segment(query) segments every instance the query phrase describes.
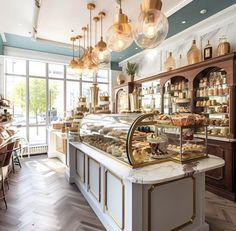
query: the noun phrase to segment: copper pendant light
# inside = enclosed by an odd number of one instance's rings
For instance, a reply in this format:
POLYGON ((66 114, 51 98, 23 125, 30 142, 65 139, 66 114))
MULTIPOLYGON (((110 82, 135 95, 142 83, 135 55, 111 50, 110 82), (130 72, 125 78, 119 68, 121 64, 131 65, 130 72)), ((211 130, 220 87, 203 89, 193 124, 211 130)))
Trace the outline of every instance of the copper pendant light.
POLYGON ((79 54, 77 60, 76 58, 77 63, 76 67, 78 74, 82 75, 81 74, 83 73, 84 65, 83 58, 82 60, 80 49, 81 51, 81 44, 80 42, 83 37, 81 35, 77 35, 76 38, 79 42, 79 54))
POLYGON ((94 50, 93 51, 93 58, 94 62, 101 66, 109 63, 111 59, 111 55, 109 49, 108 51, 107 44, 104 42, 103 37, 103 19, 105 16, 106 15, 105 12, 99 12, 99 16, 101 20, 101 36, 100 40, 96 45, 94 50))
POLYGON ((96 70, 97 66, 93 61, 92 56, 92 49, 93 51, 92 42, 92 34, 91 36, 92 30, 92 10, 96 9, 95 8, 95 4, 91 3, 89 3, 88 5, 87 3, 87 8, 90 12, 90 20, 89 35, 90 45, 88 49, 88 51, 85 57, 84 61, 84 65, 85 69, 87 69, 89 72, 92 71, 96 70))
POLYGON ((74 44, 76 40, 76 37, 71 37, 70 39, 72 42, 73 50, 73 59, 70 61, 69 66, 69 67, 74 69, 75 67, 76 69, 77 63, 77 62, 74 58, 75 58, 74 55, 74 44))
POLYGON ((106 34, 106 39, 108 48, 113 51, 120 52, 124 50, 129 47, 132 43, 133 42, 132 33, 132 29, 129 23, 127 15, 123 14, 121 3, 122 0, 117 0, 117 1, 119 4, 120 5, 118 14, 114 17, 114 21, 112 26, 109 28, 106 34))

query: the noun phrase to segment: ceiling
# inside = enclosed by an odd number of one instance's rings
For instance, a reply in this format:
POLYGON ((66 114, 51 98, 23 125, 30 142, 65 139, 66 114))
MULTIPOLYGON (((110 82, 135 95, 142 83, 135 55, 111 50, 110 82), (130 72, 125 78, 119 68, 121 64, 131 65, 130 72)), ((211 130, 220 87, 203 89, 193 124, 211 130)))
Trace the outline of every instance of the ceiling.
MULTIPOLYGON (((41 0, 41 6, 38 19, 38 37, 59 42, 70 43, 69 39, 72 34, 71 29, 77 34, 82 33, 81 28, 89 23, 89 12, 86 7, 88 2, 92 2, 96 4, 96 9, 92 12, 93 16, 97 15, 99 11, 103 11, 107 14, 104 20, 104 30, 106 31, 111 25, 114 16, 117 11, 118 7, 115 0, 90 0, 92 1, 84 0, 41 0)), ((1 21, 0 28, 0 32, 4 32, 24 36, 30 36, 29 32, 32 31, 34 8, 34 0, 22 0, 18 1, 14 0, 0 0, 1 9, 0 20, 1 21)), ((139 11, 133 9, 139 9, 141 0, 124 0, 122 4, 123 11, 129 16, 129 19, 133 22, 138 18, 139 11)), ((178 9, 178 6, 189 2, 192 0, 163 0, 163 11, 166 13, 171 12, 175 9, 178 9)))
MULTIPOLYGON (((42 0, 41 6, 38 18, 37 37, 48 40, 64 43, 70 43, 69 38, 73 35, 82 33, 81 28, 89 22, 89 13, 86 8, 87 0, 42 0)), ((0 0, 1 9, 0 20, 0 31, 5 46, 10 46, 43 51, 60 54, 71 55, 71 48, 62 47, 58 44, 44 43, 41 41, 33 41, 31 38, 33 25, 34 5, 34 0, 0 0)), ((168 17, 170 28, 168 36, 171 36, 206 18, 215 13, 235 3, 235 0, 162 0, 163 4, 162 10, 168 17), (202 8, 209 10, 205 16, 198 13, 202 8), (186 20, 185 24, 180 23, 184 20, 186 20)), ((108 29, 118 8, 115 0, 91 0, 96 4, 96 8, 93 12, 93 16, 97 15, 100 10, 105 11, 107 15, 104 20, 104 32, 108 29)), ((132 24, 136 21, 138 17, 140 4, 141 0, 123 0, 123 10, 129 17, 132 24)), ((112 62, 119 62, 142 50, 134 44, 123 52, 119 53, 112 52, 112 62)))

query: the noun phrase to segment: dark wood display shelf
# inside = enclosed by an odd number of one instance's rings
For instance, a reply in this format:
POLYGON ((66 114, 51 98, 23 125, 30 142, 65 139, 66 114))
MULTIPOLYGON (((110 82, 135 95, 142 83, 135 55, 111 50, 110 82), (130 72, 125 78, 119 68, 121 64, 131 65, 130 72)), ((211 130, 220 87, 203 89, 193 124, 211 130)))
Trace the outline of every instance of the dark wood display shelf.
POLYGON ((164 87, 166 82, 175 78, 183 77, 188 81, 188 88, 191 94, 190 107, 192 113, 199 113, 196 106, 196 100, 223 97, 229 97, 229 121, 230 121, 228 141, 224 141, 223 137, 221 142, 219 136, 214 139, 213 135, 209 137, 209 154, 219 156, 225 160, 225 166, 219 169, 207 172, 206 183, 208 190, 232 200, 236 201, 236 109, 235 105, 236 99, 236 52, 210 59, 191 65, 186 66, 141 79, 134 82, 132 88, 129 89, 129 93, 135 86, 140 86, 140 84, 160 79, 160 84, 162 104, 162 113, 165 107, 164 102, 164 87), (199 81, 212 71, 216 71, 222 69, 224 69, 227 74, 227 85, 229 89, 229 94, 218 96, 196 97, 196 90, 199 89, 199 81))

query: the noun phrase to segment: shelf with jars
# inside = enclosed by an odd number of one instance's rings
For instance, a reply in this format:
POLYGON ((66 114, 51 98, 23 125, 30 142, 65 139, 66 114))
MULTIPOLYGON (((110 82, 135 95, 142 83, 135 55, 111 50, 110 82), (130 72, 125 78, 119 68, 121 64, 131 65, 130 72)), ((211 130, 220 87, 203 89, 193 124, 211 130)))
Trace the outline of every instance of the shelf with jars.
MULTIPOLYGON (((177 113, 182 114, 189 110, 193 113, 207 113, 206 116, 208 119, 208 154, 216 155, 225 159, 225 167, 215 171, 210 171, 206 173, 207 189, 217 194, 232 200, 236 201, 236 181, 235 177, 236 171, 236 161, 235 157, 236 147, 236 110, 235 106, 236 98, 236 53, 229 53, 231 54, 222 55, 218 57, 214 57, 200 62, 148 77, 138 80, 134 83, 135 85, 160 80, 161 102, 161 113, 172 114, 178 110, 173 110, 173 106, 181 108, 181 112, 177 113), (190 102, 183 105, 173 104, 172 101, 174 99, 173 94, 185 93, 180 89, 171 87, 173 80, 180 76, 186 79, 188 84, 188 91, 190 102)), ((197 131, 194 137, 204 139, 203 130, 199 129, 198 134, 197 131)))
POLYGON ((188 84, 188 80, 185 78, 180 76, 176 76, 167 81, 164 86, 164 97, 163 95, 164 101, 164 113, 170 114, 175 113, 190 113, 190 93, 188 84))
POLYGON ((229 87, 227 83, 227 74, 224 69, 217 68, 213 68, 212 70, 207 72, 206 74, 196 78, 194 84, 196 88, 195 95, 196 93, 195 107, 195 111, 208 117, 208 122, 209 126, 208 133, 210 136, 221 137, 230 137, 230 132, 229 128, 230 124, 229 115, 229 102, 230 98, 229 91, 229 87))
POLYGON ((160 81, 158 80, 156 81, 148 82, 144 83, 139 87, 138 92, 140 104, 142 111, 147 111, 147 112, 155 110, 161 111, 161 96, 160 81))

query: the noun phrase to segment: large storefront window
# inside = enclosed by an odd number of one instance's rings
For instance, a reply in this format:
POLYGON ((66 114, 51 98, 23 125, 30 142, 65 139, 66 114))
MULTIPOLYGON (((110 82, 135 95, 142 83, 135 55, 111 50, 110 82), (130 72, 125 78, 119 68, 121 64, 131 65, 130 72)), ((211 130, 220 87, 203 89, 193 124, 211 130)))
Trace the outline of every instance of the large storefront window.
MULTIPOLYGON (((41 61, 27 60, 11 58, 5 58, 5 96, 11 100, 13 104, 12 113, 14 118, 13 125, 18 126, 18 134, 28 139, 31 145, 47 144, 47 127, 50 126, 51 122, 63 119, 66 115, 70 115, 72 110, 76 107, 78 101, 78 97, 83 95, 87 97, 88 107, 90 100, 90 88, 92 85, 93 78, 91 75, 79 76, 76 71, 63 64, 53 63, 49 63, 41 61)), ((109 90, 109 70, 98 70, 97 79, 98 85, 100 90, 99 94, 106 94, 109 90)))

